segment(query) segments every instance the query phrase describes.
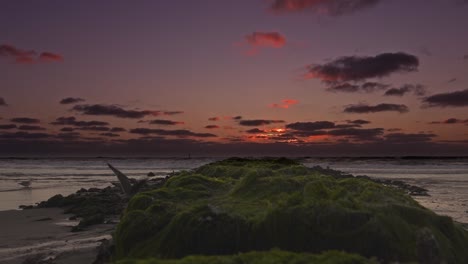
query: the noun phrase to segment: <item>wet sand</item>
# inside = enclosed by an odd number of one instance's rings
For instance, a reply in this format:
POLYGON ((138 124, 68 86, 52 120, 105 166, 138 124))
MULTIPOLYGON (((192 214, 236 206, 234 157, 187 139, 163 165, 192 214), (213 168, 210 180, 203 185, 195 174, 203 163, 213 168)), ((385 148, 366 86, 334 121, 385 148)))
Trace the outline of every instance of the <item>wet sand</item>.
POLYGON ((93 263, 97 254, 97 248, 103 239, 110 239, 115 225, 105 225, 105 224, 94 226, 85 231, 79 232, 71 232, 71 226, 75 225, 79 222, 67 220, 70 215, 63 214, 63 209, 54 208, 50 209, 40 209, 20 210, 0 211, 0 263, 7 264, 21 264, 27 260, 38 259, 36 260, 50 259, 51 263, 62 264, 82 264, 93 263))

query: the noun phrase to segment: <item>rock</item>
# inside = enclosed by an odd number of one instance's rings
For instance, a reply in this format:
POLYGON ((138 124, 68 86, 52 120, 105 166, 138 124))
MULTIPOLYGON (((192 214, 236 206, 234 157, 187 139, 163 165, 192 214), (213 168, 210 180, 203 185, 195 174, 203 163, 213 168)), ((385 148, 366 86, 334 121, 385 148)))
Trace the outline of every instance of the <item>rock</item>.
POLYGON ((149 177, 153 177, 156 175, 152 172, 150 172, 146 175, 149 177))
MULTIPOLYGON (((267 159, 256 160, 242 159, 228 159, 199 167, 193 170, 176 173, 161 186, 155 186, 132 197, 115 231, 115 250, 113 261, 128 260, 134 258, 146 259, 157 258, 154 263, 165 263, 164 259, 189 259, 185 263, 206 263, 211 261, 189 262, 197 255, 204 260, 211 260, 221 254, 227 263, 250 263, 239 259, 238 252, 252 252, 251 258, 256 259, 260 255, 267 259, 280 257, 274 253, 268 252, 272 247, 288 251, 278 255, 298 254, 298 258, 331 250, 339 250, 369 258, 374 257, 383 263, 405 262, 416 262, 431 256, 426 250, 439 249, 432 257, 448 263, 468 263, 468 233, 448 217, 440 216, 421 206, 409 196, 394 187, 409 188, 403 181, 390 181, 392 188, 365 178, 357 178, 329 169, 317 168, 307 168, 294 161, 267 159), (424 229, 431 230, 432 237, 428 233, 424 229)), ((268 263, 283 263, 273 260, 268 263)))

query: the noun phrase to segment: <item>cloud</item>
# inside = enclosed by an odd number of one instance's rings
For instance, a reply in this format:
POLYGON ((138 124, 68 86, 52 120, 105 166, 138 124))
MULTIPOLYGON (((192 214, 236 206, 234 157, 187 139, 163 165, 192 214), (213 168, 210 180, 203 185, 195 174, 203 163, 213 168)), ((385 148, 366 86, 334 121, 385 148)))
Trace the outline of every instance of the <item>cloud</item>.
POLYGON ((325 64, 321 65, 310 65, 306 67, 307 72, 304 76, 305 79, 319 79, 325 82, 331 82, 364 81, 370 78, 380 78, 388 76, 394 73, 403 72, 412 72, 417 70, 419 65, 419 60, 416 56, 400 52, 396 53, 383 53, 376 56, 365 56, 367 57, 349 56, 341 57, 325 64))
POLYGON ((79 128, 79 130, 88 131, 100 131, 104 132, 106 131, 110 131, 110 128, 101 126, 87 126, 79 128))
POLYGON ((153 120, 149 121, 149 124, 160 125, 165 125, 169 126, 176 125, 184 124, 184 122, 174 121, 169 120, 155 119, 157 120, 153 120))
POLYGON ((378 4, 381 0, 274 0, 270 8, 274 13, 278 14, 299 12, 304 11, 310 11, 314 13, 327 15, 332 16, 337 16, 354 13, 355 12, 363 9, 372 7, 378 4))
POLYGON ((131 128, 130 133, 143 135, 153 135, 151 134, 162 136, 168 136, 189 137, 198 137, 202 138, 217 137, 216 135, 208 133, 197 133, 187 130, 169 130, 157 129, 139 128, 135 128, 137 129, 132 129, 131 128))
POLYGON ((37 52, 33 50, 23 50, 15 47, 15 46, 7 44, 2 44, 4 45, 0 45, 0 56, 1 56, 13 59, 14 62, 21 64, 32 64, 40 61, 43 62, 59 62, 63 61, 63 56, 55 53, 47 52, 41 52, 37 57, 37 52))
POLYGON ((0 125, 0 130, 8 130, 17 128, 18 127, 14 124, 6 124, 4 125, 0 125))
POLYGON ((20 117, 18 118, 14 118, 10 119, 10 121, 15 123, 30 124, 35 124, 40 123, 40 121, 39 119, 24 117, 20 117))
POLYGON ((208 121, 218 121, 223 119, 226 120, 241 120, 242 118, 242 116, 226 116, 222 117, 212 117, 208 118, 208 121))
POLYGON ((56 125, 70 125, 78 127, 101 126, 108 126, 109 124, 110 123, 99 121, 77 121, 75 117, 59 117, 53 122, 49 124, 56 125))
POLYGON ((335 127, 335 123, 327 121, 319 121, 315 122, 298 122, 286 125, 286 128, 295 130, 300 131, 307 131, 307 132, 320 130, 325 129, 330 129, 335 127))
POLYGON ((468 54, 466 55, 464 55, 463 58, 464 60, 468 60, 468 54))
POLYGON ((109 131, 112 132, 124 132, 127 130, 125 128, 119 127, 114 127, 109 131))
POLYGON ((327 133, 328 135, 335 136, 347 136, 364 141, 375 140, 380 136, 384 134, 384 130, 383 128, 363 129, 350 128, 346 129, 342 129, 332 130, 327 133))
POLYGON ((60 131, 65 132, 73 132, 74 130, 74 128, 68 127, 63 127, 65 128, 61 128, 60 131))
POLYGON ((120 137, 120 135, 119 134, 111 133, 103 133, 99 134, 99 135, 107 137, 120 137))
POLYGON ((208 125, 204 127, 207 129, 216 129, 221 128, 219 126, 215 125, 208 125))
POLYGON ((8 105, 3 97, 0 97, 0 106, 8 106, 8 105))
POLYGON ((423 96, 426 94, 426 90, 424 86, 419 84, 414 85, 412 84, 406 84, 398 88, 392 88, 386 91, 384 95, 387 96, 403 96, 408 93, 412 93, 417 96, 423 96))
POLYGON ((465 123, 463 124, 468 124, 468 119, 464 120, 462 120, 454 118, 449 118, 449 119, 442 121, 435 121, 428 123, 431 124, 461 124, 465 123))
POLYGON ((380 83, 374 82, 366 82, 362 84, 351 84, 347 82, 344 83, 328 82, 329 88, 327 88, 327 91, 332 92, 341 92, 354 93, 359 92, 370 93, 386 89, 388 85, 380 83))
POLYGON ((59 133, 56 137, 63 140, 75 140, 79 139, 79 138, 81 134, 77 132, 70 132, 68 133, 59 133))
POLYGON ((253 32, 253 33, 246 36, 246 40, 248 44, 254 47, 266 47, 279 48, 283 47, 286 43, 286 38, 281 34, 277 32, 253 32))
MULTIPOLYGON (((71 110, 79 112, 85 115, 110 116, 121 118, 128 118, 133 119, 142 118, 146 116, 157 116, 161 114, 161 111, 141 110, 127 110, 115 105, 104 105, 98 104, 90 105, 84 104, 86 105, 75 105, 71 110)), ((164 112, 162 113, 167 115, 176 113, 172 112, 164 112)))
POLYGON ((346 120, 347 123, 357 125, 363 125, 370 124, 371 122, 366 120, 358 119, 356 120, 346 120))
POLYGON ((17 63, 25 63, 25 64, 29 63, 33 63, 35 59, 36 53, 34 50, 22 50, 17 48, 12 45, 6 44, 2 44, 4 45, 0 45, 0 56, 11 58, 17 63))
POLYGON ((86 99, 78 98, 69 97, 62 99, 60 102, 60 104, 76 104, 74 103, 84 102, 85 100, 86 99))
POLYGON ((242 120, 238 123, 242 126, 258 126, 274 124, 281 123, 285 123, 285 121, 281 120, 265 120, 259 119, 261 120, 242 120))
POLYGON ((436 94, 425 98, 422 100, 424 108, 425 107, 463 107, 468 106, 468 89, 464 89, 466 90, 444 93, 436 94))
POLYGON ((39 60, 46 62, 62 62, 63 60, 63 56, 61 55, 49 52, 42 52, 39 56, 39 60))
POLYGON ((39 126, 29 125, 22 125, 18 127, 19 130, 36 131, 45 130, 45 128, 39 126))
POLYGON ((400 144, 412 143, 423 142, 431 142, 434 137, 438 136, 434 134, 427 134, 423 133, 415 134, 395 133, 384 135, 387 142, 395 143, 400 144))
POLYGON ((405 105, 401 104, 392 104, 382 103, 384 104, 373 105, 375 106, 363 104, 351 105, 347 106, 343 111, 345 113, 361 113, 363 114, 368 113, 387 112, 392 111, 394 112, 405 113, 409 112, 409 108, 405 105))
POLYGON ((281 34, 277 32, 254 32, 245 36, 245 43, 252 48, 246 53, 249 55, 256 55, 260 49, 265 48, 281 48, 285 46, 287 41, 285 37, 281 34))
POLYGON ((50 138, 51 136, 51 135, 44 133, 36 133, 20 132, 16 132, 14 133, 6 133, 0 134, 0 139, 39 139, 50 138))
POLYGON ((299 102, 298 100, 290 99, 283 99, 280 104, 275 103, 270 105, 270 107, 275 108, 277 108, 288 109, 290 106, 298 104, 299 102))
POLYGON ((185 112, 181 111, 163 111, 162 114, 165 115, 175 115, 182 114, 185 112))
POLYGON ((255 134, 266 133, 266 132, 265 130, 261 130, 257 128, 253 128, 255 129, 252 129, 245 131, 246 133, 251 134, 255 134))

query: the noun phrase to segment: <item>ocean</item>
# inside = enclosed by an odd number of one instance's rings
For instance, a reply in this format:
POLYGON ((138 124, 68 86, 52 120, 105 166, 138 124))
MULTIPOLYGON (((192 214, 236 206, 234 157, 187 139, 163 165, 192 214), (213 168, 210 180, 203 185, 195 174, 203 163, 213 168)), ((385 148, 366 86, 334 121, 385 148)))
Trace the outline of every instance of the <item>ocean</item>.
MULTIPOLYGON (((111 164, 132 178, 140 179, 145 177, 149 172, 153 172, 156 177, 163 177, 172 172, 192 169, 220 159, 217 158, 84 158, 0 158, 0 211, 18 209, 20 205, 32 205, 45 200, 56 194, 68 195, 82 188, 104 188, 117 180, 106 164, 111 164), (24 187, 18 183, 30 180, 30 187, 24 187)), ((468 223, 468 158, 306 158, 301 160, 304 165, 312 167, 317 165, 334 169, 357 175, 365 175, 377 178, 402 180, 412 185, 416 185, 428 189, 430 196, 413 197, 424 206, 440 214, 451 216, 456 221, 468 223)))

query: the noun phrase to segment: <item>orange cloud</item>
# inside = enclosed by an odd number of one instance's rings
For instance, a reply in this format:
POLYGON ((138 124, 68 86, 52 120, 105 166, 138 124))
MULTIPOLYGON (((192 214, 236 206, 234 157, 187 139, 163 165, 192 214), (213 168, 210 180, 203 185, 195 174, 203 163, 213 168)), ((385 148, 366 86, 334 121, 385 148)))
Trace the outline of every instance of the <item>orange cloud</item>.
POLYGON ((290 106, 298 104, 299 102, 298 100, 290 99, 283 99, 280 104, 276 103, 269 105, 269 106, 273 108, 277 108, 288 109, 290 106))
POLYGON ((252 56, 258 54, 260 49, 265 48, 277 48, 275 49, 281 48, 285 46, 287 42, 286 37, 281 34, 277 32, 254 32, 245 36, 245 42, 240 44, 241 45, 245 44, 251 47, 250 49, 246 51, 246 55, 252 56))
POLYGON ((13 59, 14 63, 25 64, 33 64, 39 61, 46 62, 54 62, 63 61, 63 56, 61 55, 49 52, 42 52, 38 57, 36 51, 32 50, 23 50, 16 47, 12 45, 6 44, 2 44, 4 45, 0 45, 0 56, 13 59))
POLYGON ((61 55, 49 52, 44 52, 40 54, 39 58, 41 61, 48 62, 59 62, 63 61, 63 56, 61 56, 61 55))

